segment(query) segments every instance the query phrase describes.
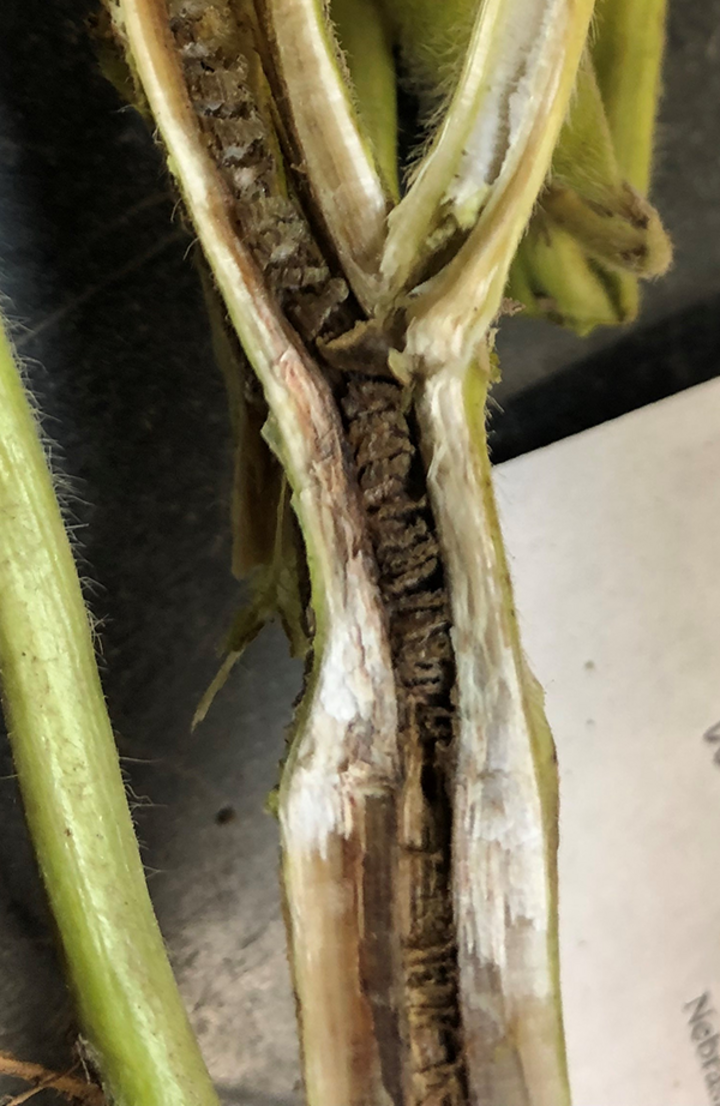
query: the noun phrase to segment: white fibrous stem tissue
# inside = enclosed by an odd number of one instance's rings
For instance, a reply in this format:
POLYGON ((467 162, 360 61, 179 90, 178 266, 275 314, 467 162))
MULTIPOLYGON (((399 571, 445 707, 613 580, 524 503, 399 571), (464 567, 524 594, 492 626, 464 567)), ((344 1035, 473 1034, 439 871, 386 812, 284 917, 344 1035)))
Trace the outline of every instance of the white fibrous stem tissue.
MULTIPOLYGON (((470 207, 476 209, 467 213, 474 218, 478 214, 475 196, 482 198, 488 187, 496 182, 516 149, 522 144, 532 126, 540 100, 552 94, 552 74, 556 67, 556 52, 552 47, 552 39, 562 39, 567 18, 567 3, 563 0, 527 0, 520 4, 510 5, 508 17, 497 24, 481 63, 481 71, 476 78, 483 84, 482 101, 475 122, 461 155, 457 171, 448 192, 448 199, 463 213, 470 207)), ((475 34, 483 34, 482 22, 475 34)))

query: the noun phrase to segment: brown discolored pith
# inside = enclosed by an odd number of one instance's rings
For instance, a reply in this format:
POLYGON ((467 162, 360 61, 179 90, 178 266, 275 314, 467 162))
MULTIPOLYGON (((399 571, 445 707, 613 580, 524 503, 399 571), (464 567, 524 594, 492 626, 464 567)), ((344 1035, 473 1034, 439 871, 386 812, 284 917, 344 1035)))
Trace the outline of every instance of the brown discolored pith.
POLYGON ((170 27, 180 58, 188 93, 207 145, 227 190, 228 203, 239 234, 254 257, 281 309, 307 339, 334 334, 351 324, 342 307, 349 293, 343 278, 332 274, 297 203, 289 193, 280 170, 269 118, 263 113, 251 84, 250 65, 256 62, 251 19, 239 20, 227 0, 206 3, 195 0, 175 0, 171 7, 170 27))
POLYGON ((341 406, 358 471, 371 541, 378 562, 379 586, 386 608, 400 714, 400 740, 403 777, 398 824, 398 900, 406 1034, 406 1106, 461 1106, 467 1099, 457 987, 457 960, 450 882, 451 811, 450 802, 452 765, 454 661, 450 633, 450 612, 432 515, 424 491, 424 471, 407 415, 402 385, 350 373, 341 406))
MULTIPOLYGON (((359 345, 357 372, 352 369, 353 347, 350 341, 342 352, 343 368, 333 378, 377 568, 378 587, 386 614, 399 712, 400 785, 392 819, 385 813, 368 823, 367 856, 358 868, 365 936, 358 968, 370 1009, 386 1089, 394 1106, 466 1106, 468 1097, 458 996, 457 954, 451 890, 451 851, 455 665, 451 639, 450 609, 434 521, 426 493, 426 477, 404 389, 387 374, 386 365, 364 363, 359 345), (400 948, 399 967, 385 945, 391 925, 400 948)), ((239 23, 229 3, 174 0, 169 24, 180 56, 187 91, 205 141, 221 177, 234 223, 281 309, 310 349, 341 338, 362 321, 344 282, 325 259, 301 207, 278 168, 278 148, 268 116, 260 109, 250 76, 252 31, 239 23)), ((356 1101, 341 1106, 370 1106, 356 1101)))

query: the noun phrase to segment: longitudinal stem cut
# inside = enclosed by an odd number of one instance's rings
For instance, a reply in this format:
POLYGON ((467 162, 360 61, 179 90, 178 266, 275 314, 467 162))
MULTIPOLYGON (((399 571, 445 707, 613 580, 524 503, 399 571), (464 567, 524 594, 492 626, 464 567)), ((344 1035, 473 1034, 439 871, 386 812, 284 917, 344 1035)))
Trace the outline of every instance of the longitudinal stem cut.
MULTIPOLYGON (((258 472, 273 472, 267 498, 278 520, 237 564, 261 569, 260 598, 242 625, 254 634, 270 608, 292 610, 297 639, 308 643, 306 678, 278 794, 286 920, 309 1106, 569 1106, 557 951, 557 777, 541 695, 522 656, 494 500, 483 424, 491 361, 489 330, 501 307, 510 265, 544 187, 512 283, 537 311, 552 309, 537 291, 538 274, 578 326, 617 316, 632 308, 629 278, 661 271, 671 255, 659 218, 629 184, 612 144, 618 118, 602 102, 617 87, 599 38, 595 70, 585 46, 595 0, 454 0, 447 9, 470 38, 457 43, 442 4, 379 0, 106 0, 227 315, 258 381, 235 386, 236 402, 252 404, 252 418, 236 419, 252 436, 258 472), (418 104, 436 104, 434 127, 403 198, 399 196, 396 57, 419 79, 418 104), (282 510, 288 486, 301 535, 282 510), (596 288, 599 260, 617 277, 596 288), (572 283, 565 269, 578 262, 585 280, 572 283)), ((92 1002, 93 974, 78 983, 82 1003, 92 1002)), ((57 776, 77 770, 70 755, 57 776)), ((87 1008, 103 1027, 103 1007, 87 1008)), ((612 23, 615 0, 603 0, 612 23)))
MULTIPOLYGON (((359 973, 364 924, 357 886, 367 839, 385 819, 397 787, 396 708, 390 652, 357 494, 348 468, 339 415, 328 386, 277 311, 253 257, 238 238, 223 184, 201 135, 176 54, 167 49, 169 29, 157 0, 124 0, 123 27, 144 88, 172 160, 177 179, 233 321, 262 384, 271 415, 266 433, 285 468, 293 493, 293 504, 303 529, 312 584, 315 656, 280 792, 280 816, 284 850, 283 864, 294 979, 299 998, 301 1038, 309 1100, 316 1106, 383 1101, 381 1059, 371 1027, 370 1002, 359 973)), ((381 973, 376 976, 380 990, 391 986, 381 973)))
POLYGON ((428 485, 436 512, 452 600, 453 642, 457 666, 457 736, 453 802, 453 887, 463 1032, 473 1102, 488 1106, 565 1106, 569 1100, 560 997, 557 938, 557 780, 553 741, 544 715, 542 692, 527 667, 520 646, 511 586, 494 499, 484 426, 489 369, 486 355, 464 373, 439 375, 425 384, 419 407, 422 440, 429 462, 428 485))

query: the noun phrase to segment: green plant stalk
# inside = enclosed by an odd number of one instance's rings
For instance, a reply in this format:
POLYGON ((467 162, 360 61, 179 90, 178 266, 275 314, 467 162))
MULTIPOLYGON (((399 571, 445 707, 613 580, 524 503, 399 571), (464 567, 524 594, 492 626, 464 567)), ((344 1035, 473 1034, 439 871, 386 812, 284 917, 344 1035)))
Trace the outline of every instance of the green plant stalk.
POLYGON ((373 155, 393 201, 398 202, 400 191, 397 152, 397 103, 396 76, 390 34, 375 0, 332 0, 331 17, 356 94, 359 113, 365 126, 373 155))
POLYGON ((662 60, 664 49, 667 0, 598 0, 596 12, 597 30, 592 47, 593 58, 612 136, 618 164, 624 176, 637 191, 646 196, 650 186, 655 120, 659 95, 662 60))
POLYGON ((586 254, 580 242, 568 231, 554 223, 540 207, 519 246, 511 267, 506 294, 521 303, 526 315, 549 320, 557 324, 571 327, 581 336, 587 335, 598 325, 614 325, 635 317, 638 302, 637 279, 632 275, 604 270, 586 254))
POLYGON ((4 710, 30 832, 60 936, 89 1057, 99 1070, 108 1099, 119 1106, 216 1106, 217 1099, 178 993, 149 897, 95 659, 91 629, 72 554, 31 409, 8 338, 0 326, 0 663, 4 710))

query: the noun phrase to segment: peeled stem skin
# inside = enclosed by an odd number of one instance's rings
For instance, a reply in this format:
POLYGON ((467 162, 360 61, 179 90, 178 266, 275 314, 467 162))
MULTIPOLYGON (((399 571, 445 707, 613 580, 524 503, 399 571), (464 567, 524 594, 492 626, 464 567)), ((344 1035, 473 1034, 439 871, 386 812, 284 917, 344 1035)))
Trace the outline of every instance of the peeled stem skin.
MULTIPOLYGON (((568 105, 585 43, 592 10, 592 0, 538 0, 533 6, 535 20, 541 31, 535 38, 522 84, 519 89, 502 66, 495 73, 495 55, 482 38, 483 20, 494 13, 499 38, 510 40, 523 11, 523 4, 490 7, 489 0, 476 27, 464 72, 467 94, 473 89, 482 115, 489 92, 482 78, 484 72, 497 81, 494 95, 513 107, 509 129, 499 129, 484 155, 493 174, 484 196, 474 225, 449 262, 407 298, 408 331, 400 369, 412 377, 442 371, 444 366, 470 363, 500 308, 510 264, 541 190, 568 105), (522 88, 521 104, 512 98, 522 88)), ((390 284, 406 272, 407 241, 426 218, 436 188, 435 171, 428 170, 428 181, 423 182, 424 167, 407 195, 393 213, 383 264, 390 284)), ((431 157, 439 156, 439 163, 457 158, 458 150, 438 153, 446 141, 452 146, 450 118, 461 106, 463 92, 459 85, 431 157)), ((473 174, 463 148, 460 162, 467 176, 455 177, 452 189, 456 201, 468 196, 473 174)))
POLYGON ((325 5, 317 0, 258 0, 262 26, 268 39, 285 108, 286 117, 314 203, 315 214, 334 247, 344 274, 365 311, 372 311, 379 295, 379 266, 392 183, 384 181, 345 75, 345 64, 332 26, 327 17, 325 5))
POLYGON ((542 693, 529 672, 521 650, 510 582, 494 500, 484 428, 486 390, 491 375, 486 351, 474 366, 433 376, 424 383, 417 409, 429 472, 428 479, 450 591, 457 676, 456 771, 453 799, 453 879, 462 1019, 471 1103, 478 1106, 570 1106, 564 1039, 559 974, 557 916, 557 774, 553 744, 542 706, 542 693))

